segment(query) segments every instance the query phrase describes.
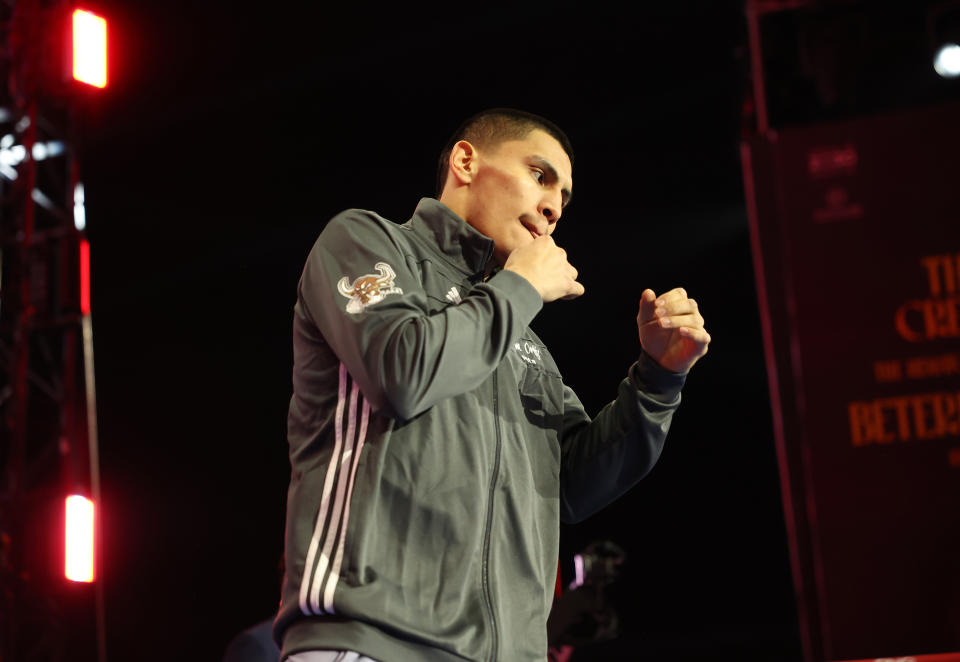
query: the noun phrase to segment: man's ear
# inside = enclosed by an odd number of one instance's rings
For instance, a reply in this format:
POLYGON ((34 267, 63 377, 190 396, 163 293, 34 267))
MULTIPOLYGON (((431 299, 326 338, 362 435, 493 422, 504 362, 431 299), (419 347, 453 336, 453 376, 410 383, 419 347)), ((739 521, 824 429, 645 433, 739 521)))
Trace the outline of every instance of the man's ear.
POLYGON ((477 174, 478 166, 478 151, 469 141, 461 140, 455 144, 451 150, 449 161, 449 171, 457 180, 462 186, 471 183, 477 174))

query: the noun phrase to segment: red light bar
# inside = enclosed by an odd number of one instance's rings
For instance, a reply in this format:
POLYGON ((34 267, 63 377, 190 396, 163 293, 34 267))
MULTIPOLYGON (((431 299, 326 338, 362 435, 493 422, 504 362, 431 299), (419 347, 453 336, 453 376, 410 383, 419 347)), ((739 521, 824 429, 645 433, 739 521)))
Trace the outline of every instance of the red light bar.
POLYGON ((65 555, 65 577, 72 581, 89 583, 94 581, 94 505, 92 501, 80 495, 71 495, 66 498, 65 555))
POLYGON ((90 294, 90 252, 88 240, 84 239, 80 243, 80 306, 82 315, 86 315, 90 314, 91 307, 90 294))
POLYGON ((903 661, 920 662, 960 662, 960 651, 953 653, 932 654, 924 655, 916 655, 892 657, 871 658, 859 660, 850 660, 846 662, 899 662, 903 661))
POLYGON ((105 19, 91 12, 78 9, 73 12, 72 19, 73 51, 73 77, 78 81, 100 88, 107 87, 107 25, 105 19))

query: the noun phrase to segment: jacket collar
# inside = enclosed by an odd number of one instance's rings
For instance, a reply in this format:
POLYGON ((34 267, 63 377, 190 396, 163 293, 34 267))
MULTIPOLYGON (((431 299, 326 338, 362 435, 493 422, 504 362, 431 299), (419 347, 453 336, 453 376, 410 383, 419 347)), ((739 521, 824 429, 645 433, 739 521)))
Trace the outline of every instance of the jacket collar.
POLYGON ((441 202, 431 198, 421 198, 413 216, 408 223, 415 233, 437 248, 440 254, 446 261, 471 276, 482 276, 493 254, 494 242, 471 226, 441 202))

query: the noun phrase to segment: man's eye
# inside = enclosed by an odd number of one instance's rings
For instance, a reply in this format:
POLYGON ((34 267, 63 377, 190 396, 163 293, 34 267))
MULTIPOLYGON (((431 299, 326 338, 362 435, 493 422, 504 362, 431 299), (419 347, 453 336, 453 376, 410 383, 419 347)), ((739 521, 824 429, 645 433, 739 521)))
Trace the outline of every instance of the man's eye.
POLYGON ((544 174, 541 170, 533 169, 532 172, 534 177, 539 183, 543 183, 544 178, 544 174))

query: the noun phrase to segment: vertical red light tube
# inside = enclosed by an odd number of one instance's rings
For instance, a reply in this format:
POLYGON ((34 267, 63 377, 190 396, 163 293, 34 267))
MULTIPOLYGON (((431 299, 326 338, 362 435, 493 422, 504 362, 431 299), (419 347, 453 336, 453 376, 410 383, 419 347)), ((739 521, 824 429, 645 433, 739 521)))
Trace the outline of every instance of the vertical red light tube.
POLYGON ((89 499, 79 495, 71 495, 66 498, 65 537, 65 566, 64 571, 65 577, 71 581, 89 583, 93 582, 95 578, 94 515, 94 503, 89 499))
POLYGON ((90 301, 90 253, 89 244, 86 239, 82 239, 80 243, 80 306, 82 315, 89 315, 91 310, 90 301))
POLYGON ((73 77, 78 81, 100 88, 107 87, 107 24, 105 19, 91 12, 78 9, 73 12, 72 19, 73 53, 73 77))

